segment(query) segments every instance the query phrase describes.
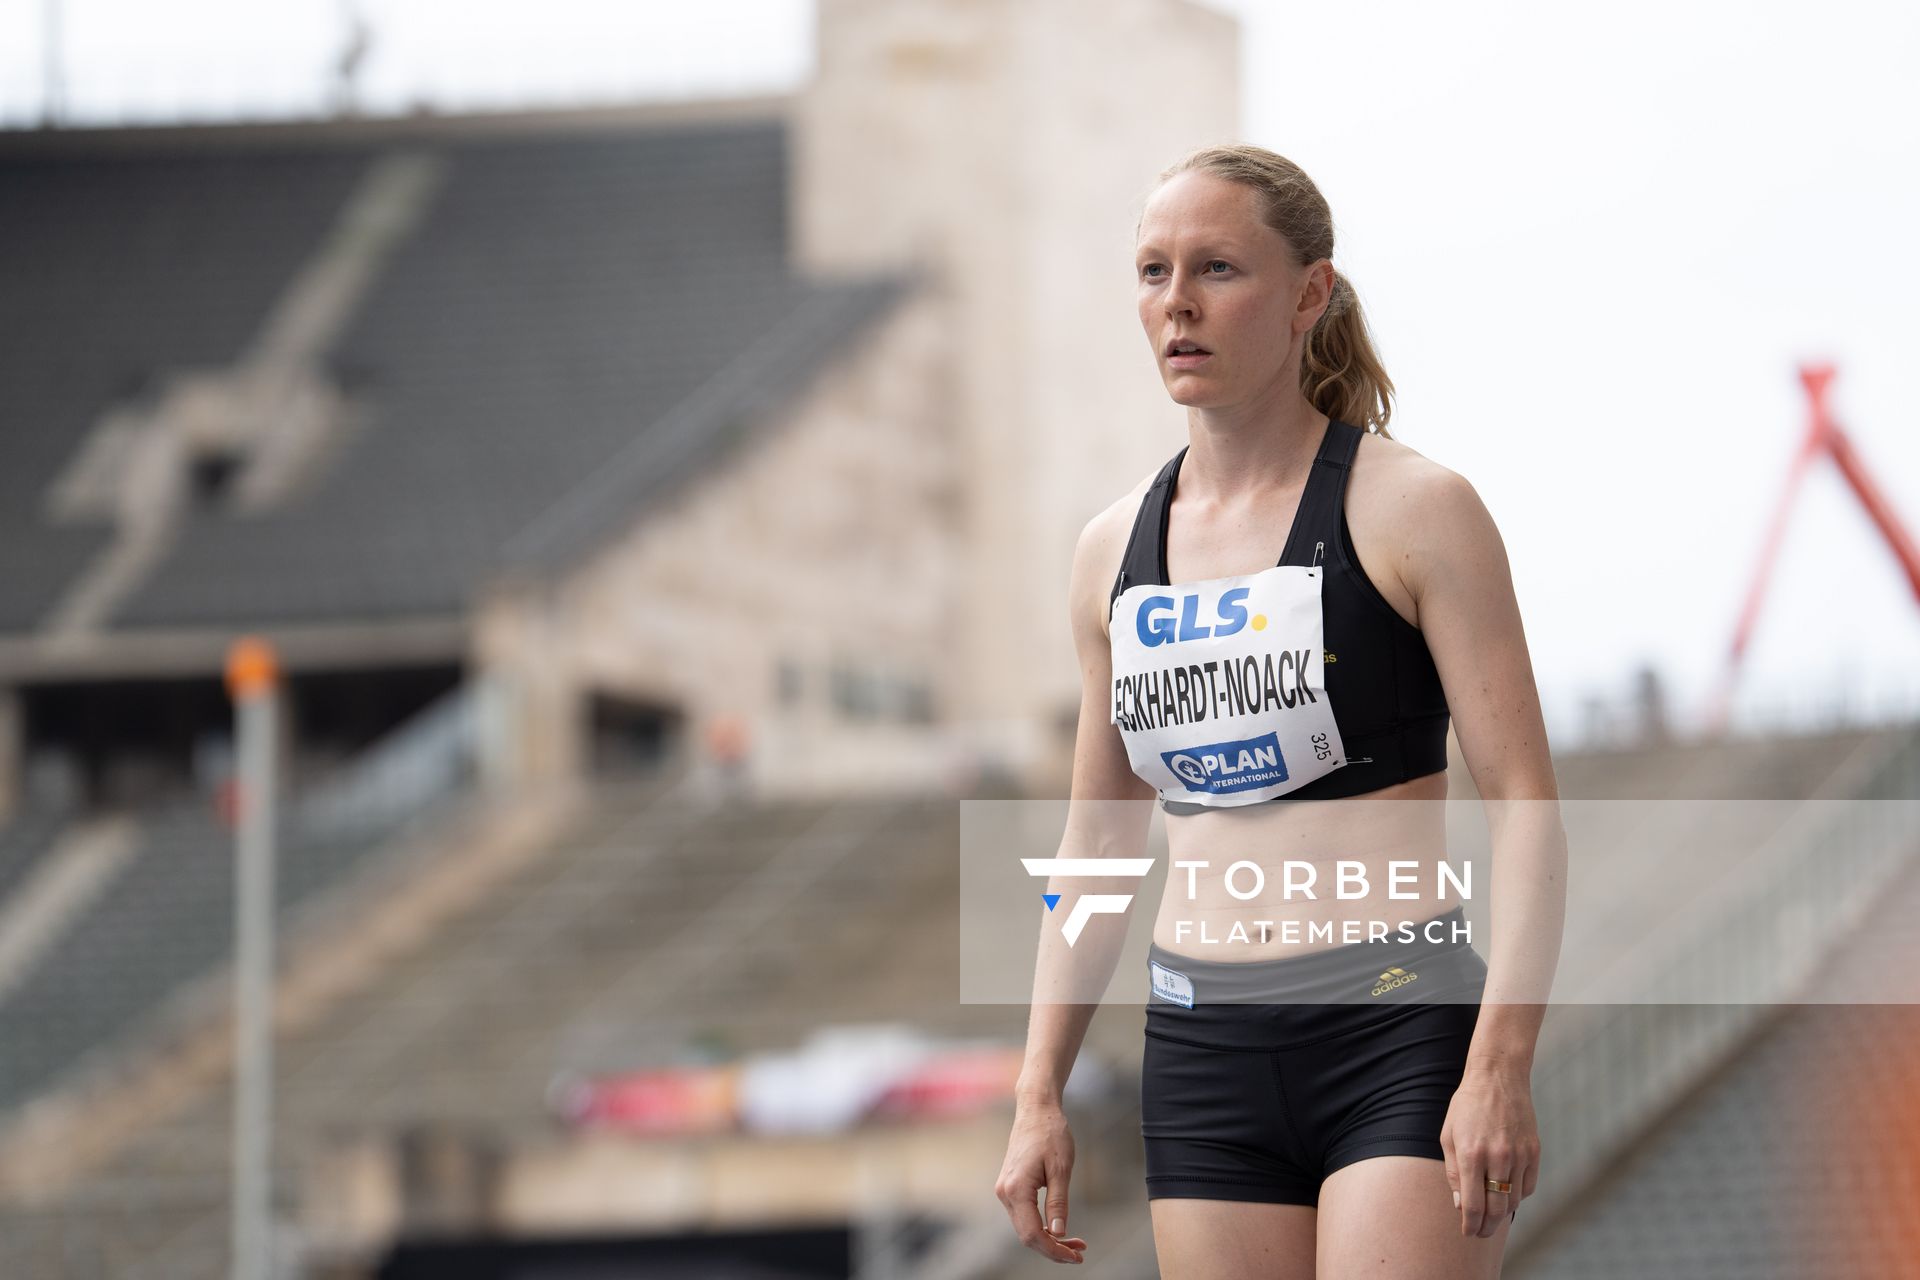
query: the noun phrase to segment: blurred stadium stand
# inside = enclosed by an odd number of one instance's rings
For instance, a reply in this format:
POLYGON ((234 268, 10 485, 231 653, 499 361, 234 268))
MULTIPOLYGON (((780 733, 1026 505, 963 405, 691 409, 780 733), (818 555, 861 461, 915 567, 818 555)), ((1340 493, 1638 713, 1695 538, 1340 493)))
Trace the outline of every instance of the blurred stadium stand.
MULTIPOLYGON (((384 942, 359 981, 302 998, 296 971, 285 978, 300 1028, 281 1037, 278 1148, 286 1219, 315 1274, 363 1274, 396 1232, 412 1242, 392 1266, 451 1266, 477 1234, 596 1241, 726 1240, 732 1227, 844 1229, 851 1255, 891 1259, 869 1274, 1023 1276, 1050 1264, 1019 1249, 988 1191, 1005 1139, 1006 1112, 786 1138, 725 1133, 639 1139, 567 1129, 553 1114, 549 1086, 560 1077, 790 1047, 816 1025, 894 1019, 937 1033, 996 1035, 1017 1045, 1025 1010, 954 1003, 956 806, 943 797, 737 804, 690 797, 686 781, 597 786, 562 839, 531 842, 517 864, 410 939, 384 942), (887 1255, 888 1223, 913 1243, 887 1255), (878 1169, 892 1182, 892 1204, 871 1182, 878 1169)), ((1838 1090, 1885 1089, 1913 1060, 1912 1008, 1804 1008, 1770 1019, 1766 1007, 1569 1005, 1554 1009, 1536 1072, 1537 1102, 1557 1160, 1529 1232, 1516 1235, 1513 1275, 1611 1275, 1629 1234, 1655 1275, 1661 1239, 1705 1270, 1709 1258, 1790 1258, 1742 1229, 1739 1207, 1695 1184, 1689 1210, 1637 1213, 1660 1189, 1769 1143, 1783 1195, 1834 1108, 1824 1090, 1798 1096, 1766 1058, 1784 1038, 1805 1058, 1825 1027, 1853 1026, 1854 1041, 1824 1050, 1838 1090), (1620 1177, 1680 1135, 1691 1153, 1645 1187, 1620 1177), (1761 1116, 1687 1099, 1745 1089, 1773 1071, 1761 1116)), ((224 1092, 207 1082, 162 1117, 105 1135, 90 1168, 73 1168, 53 1193, 0 1215, 12 1275, 60 1275, 78 1259, 122 1259, 134 1275, 208 1275, 222 1255, 227 1115, 224 1092)), ((1557 762, 1566 795, 1601 800, 1666 795, 1679 774, 1703 796, 1809 796, 1912 776, 1920 742, 1910 729, 1865 731, 1567 756, 1557 762)), ((1110 1275, 1155 1275, 1139 1174, 1136 1108, 1139 1015, 1122 1005, 1096 1016, 1085 1054, 1120 1068, 1121 1087, 1072 1109, 1080 1144, 1075 1227, 1099 1243, 1110 1275)), ((1895 1179, 1912 1156, 1911 1129, 1851 1127, 1849 1177, 1895 1179)), ((380 898, 432 898, 434 882, 469 878, 472 860, 444 852, 368 878, 380 898)), ((1644 899, 1644 869, 1583 866, 1582 892, 1625 907, 1644 899)), ((1685 860, 1699 833, 1641 819, 1648 864, 1685 860)), ((331 914, 339 945, 383 930, 365 901, 331 914)), ((1916 892, 1911 859, 1887 862, 1907 900, 1916 892)), ((1824 965, 1845 964, 1852 944, 1819 949, 1824 965)), ((1834 940, 1884 936, 1835 927, 1834 940)), ((222 932, 217 908, 200 927, 222 932)))
MULTIPOLYGON (((137 1266, 211 1275, 223 1250, 226 963, 231 941, 230 716, 216 676, 226 640, 254 628, 281 641, 291 716, 278 891, 285 935, 281 1015, 325 1029, 331 1048, 286 1049, 282 1190, 297 1188, 312 1147, 299 1126, 301 1079, 335 1101, 311 1103, 328 1125, 353 1117, 403 1133, 441 1119, 546 1131, 549 1075, 599 1062, 488 1024, 490 996, 571 1027, 569 1001, 638 962, 617 944, 649 939, 677 967, 703 948, 672 943, 674 923, 702 919, 701 895, 758 885, 733 911, 778 911, 817 875, 847 902, 888 881, 832 878, 843 855, 901 856, 856 836, 919 815, 908 834, 927 839, 924 809, 737 810, 744 831, 716 855, 706 804, 650 814, 644 798, 688 778, 701 702, 659 681, 635 696, 614 671, 574 677, 570 744, 554 747, 525 709, 548 653, 497 659, 485 593, 500 582, 561 582, 663 505, 704 545, 712 520, 686 497, 772 426, 796 417, 800 393, 901 298, 906 276, 817 282, 789 271, 784 231, 786 126, 763 109, 584 114, 552 122, 84 131, 0 138, 0 330, 19 362, 0 399, 0 583, 0 801, 0 1139, 21 1218, 0 1235, 5 1274, 107 1274, 137 1266), (485 898, 493 875, 508 887, 461 958, 427 957, 416 1002, 335 1025, 344 992, 410 980, 375 968, 485 898), (798 878, 752 877, 753 858, 778 850, 798 878), (586 802, 571 788, 597 777, 613 789, 586 802), (552 881, 511 879, 536 856, 552 881), (550 842, 573 821, 588 823, 575 845, 550 842)), ((724 944, 760 978, 798 973, 770 945, 724 944)), ((851 934, 824 928, 808 955, 827 964, 851 934)), ((685 555, 660 595, 699 596, 685 555)), ((758 521, 776 550, 802 511, 758 521)), ((625 1031, 657 1047, 660 1031, 643 1018, 625 1031)), ((862 718, 883 721, 903 704, 878 698, 862 718)), ((698 622, 664 598, 655 617, 698 622)), ((840 627, 857 634, 870 620, 854 607, 840 627)), ((695 663, 665 674, 699 684, 695 663)))

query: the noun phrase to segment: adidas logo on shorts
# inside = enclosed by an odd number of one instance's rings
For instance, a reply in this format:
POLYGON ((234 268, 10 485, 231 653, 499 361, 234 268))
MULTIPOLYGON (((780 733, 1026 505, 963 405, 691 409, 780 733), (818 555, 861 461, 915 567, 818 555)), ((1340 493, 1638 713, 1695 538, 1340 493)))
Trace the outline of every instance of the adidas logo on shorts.
POLYGON ((1410 972, 1398 967, 1392 967, 1379 975, 1379 980, 1373 988, 1370 995, 1377 997, 1417 979, 1417 973, 1410 972))

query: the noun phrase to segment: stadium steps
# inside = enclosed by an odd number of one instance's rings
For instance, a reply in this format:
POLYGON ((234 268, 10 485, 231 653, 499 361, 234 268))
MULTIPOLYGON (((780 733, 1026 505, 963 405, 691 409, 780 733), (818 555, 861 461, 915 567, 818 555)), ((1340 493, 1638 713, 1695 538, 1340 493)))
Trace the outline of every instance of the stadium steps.
MULTIPOLYGON (((135 886, 125 911, 136 927, 117 936, 123 951, 145 952, 158 971, 142 988, 172 992, 159 1016, 100 1020, 119 1032, 82 1058, 61 1092, 16 1112, 6 1157, 11 1194, 0 1205, 0 1276, 166 1274, 167 1258, 187 1259, 177 1275, 211 1274, 192 1241, 224 1236, 226 1173, 225 1086, 201 1104, 222 1114, 222 1130, 214 1135, 188 1117, 186 1123, 152 1121, 227 1076, 231 1032, 224 1020, 230 984, 222 966, 181 988, 168 974, 181 956, 212 948, 223 957, 231 936, 230 882, 231 837, 218 835, 227 857, 207 858, 207 819, 183 804, 152 825, 148 883, 135 886), (52 1156, 52 1172, 37 1186, 37 1156, 52 1156), (131 1148, 118 1130, 138 1131, 131 1148), (197 929, 214 939, 179 936, 197 929)), ((282 915, 280 1016, 283 1026, 301 1005, 325 1004, 350 967, 326 959, 340 954, 340 920, 372 920, 374 904, 443 869, 450 851, 465 872, 493 829, 513 825, 486 799, 456 789, 440 793, 381 826, 385 841, 363 822, 351 828, 356 843, 344 850, 338 838, 285 842, 276 883, 282 915), (322 971, 302 989, 294 980, 322 971)), ((393 948, 398 930, 382 928, 382 937, 365 939, 374 951, 393 948)), ((99 968, 69 972, 68 986, 100 979, 99 968)), ((36 1042, 48 1027, 28 1022, 36 1042)), ((490 842, 512 844, 511 832, 490 842)))
POLYGON ((1731 800, 1742 777, 1759 803, 1680 806, 1680 821, 1650 820, 1648 847, 1612 850, 1622 867, 1591 867, 1581 884, 1580 928, 1570 928, 1564 949, 1613 947, 1632 982, 1604 1004, 1563 989, 1543 1028, 1533 1075, 1536 1107, 1555 1176, 1543 1181, 1512 1239, 1517 1256, 1557 1229, 1562 1214, 1582 1215, 1615 1164, 1664 1129, 1672 1107, 1712 1074, 1737 1064, 1822 961, 1854 944, 1862 915, 1907 874, 1920 853, 1910 818, 1920 770, 1920 729, 1903 727, 1781 740, 1771 759, 1761 744, 1735 744, 1709 771, 1721 785, 1703 793, 1731 800), (1698 1005, 1696 974, 1708 975, 1727 999, 1698 1005), (1611 939, 1592 926, 1610 915, 1634 920, 1611 939), (1700 814, 1712 817, 1712 858, 1701 851, 1700 814))
POLYGON ((22 804, 0 828, 0 902, 4 900, 29 874, 40 858, 53 847, 73 815, 70 806, 28 802, 22 804))
POLYGON ((1912 1086, 1920 1077, 1920 869, 1919 864, 1906 872, 1832 956, 1799 999, 1774 1011, 1741 1052, 1680 1095, 1647 1134, 1546 1231, 1513 1256, 1508 1272, 1518 1280, 1585 1280, 1624 1275, 1712 1280, 1797 1280, 1811 1276, 1910 1277, 1920 1274, 1920 1227, 1912 1213, 1920 1201, 1920 1104, 1912 1086), (1852 1003, 1861 991, 1873 991, 1876 1003, 1852 1003))
MULTIPOLYGON (((503 893, 434 948, 391 975, 379 997, 348 1012, 301 1056, 314 1078, 355 1079, 358 1109, 398 1123, 422 1117, 545 1128, 544 1089, 558 1071, 612 1071, 657 1062, 689 1035, 722 1030, 741 1048, 774 1043, 763 1018, 784 1028, 815 1025, 820 1011, 769 995, 768 983, 831 963, 830 935, 850 932, 844 904, 851 894, 877 919, 913 891, 896 861, 910 851, 923 862, 951 862, 951 853, 912 839, 927 828, 925 806, 886 802, 824 805, 778 803, 729 813, 628 814, 603 810, 599 832, 549 858, 541 874, 503 893)), ((334 1105, 315 1091, 319 1112, 334 1105)))
MULTIPOLYGON (((955 995, 958 804, 944 798, 674 806, 609 790, 598 794, 586 823, 436 932, 425 947, 382 969, 380 982, 342 1001, 318 1022, 279 1043, 277 1180, 282 1214, 292 1220, 308 1158, 335 1140, 430 1122, 482 1129, 509 1142, 557 1139, 544 1092, 557 1075, 628 1070, 692 1059, 701 1045, 727 1052, 789 1048, 823 1022, 901 1019, 928 1030, 997 1035, 1019 1044, 1026 1016, 1021 1006, 958 1006, 955 995)), ((109 1237, 139 1236, 145 1275, 192 1274, 220 1264, 227 1130, 226 1099, 216 1094, 140 1136, 106 1172, 77 1188, 71 1203, 122 1207, 66 1214, 66 1222, 102 1221, 109 1237)), ((1863 735, 1824 738, 1697 748, 1557 761, 1565 796, 1736 795, 1749 786, 1809 795, 1863 735)), ((1146 1221, 1144 1193, 1134 1180, 1106 1195, 1076 1197, 1075 1223, 1109 1243, 1101 1261, 1116 1274, 1151 1274, 1151 1234, 1124 1230, 1146 1221)), ((1102 1009, 1089 1033, 1087 1048, 1114 1056, 1137 1086, 1139 1010, 1102 1009)), ((1131 1122, 1097 1138, 1114 1162, 1138 1157, 1138 1134, 1131 1122)), ((1092 1132, 1082 1135, 1084 1159, 1095 1160, 1092 1132)))
MULTIPOLYGON (((192 991, 193 981, 218 972, 231 950, 233 839, 206 801, 198 797, 139 814, 138 849, 89 908, 60 934, 0 1002, 0 1115, 17 1114, 39 1093, 89 1071, 164 1020, 205 999, 192 991)), ((279 910, 285 915, 349 873, 365 855, 381 846, 397 827, 350 842, 287 840, 279 865, 276 885, 279 910)), ((431 814, 414 814, 408 820, 431 820, 431 814)))
MULTIPOLYGON (((951 1002, 952 946, 929 947, 914 926, 950 914, 957 885, 957 805, 951 800, 908 799, 677 807, 609 790, 598 796, 590 821, 411 956, 386 969, 377 987, 348 999, 312 1029, 282 1040, 278 1053, 278 1187, 291 1214, 305 1155, 345 1131, 366 1132, 433 1121, 480 1126, 507 1137, 551 1138, 556 1130, 544 1094, 558 1071, 614 1070, 673 1060, 690 1035, 718 1036, 734 1048, 779 1047, 833 1015, 796 993, 843 991, 875 968, 871 957, 905 945, 909 962, 879 967, 936 975, 935 982, 898 986, 899 1016, 918 1020, 930 990, 951 1002)), ((214 1096, 140 1137, 83 1193, 139 1203, 142 1187, 218 1186, 228 1144, 225 1098, 214 1096)), ((204 1251, 225 1247, 220 1231, 185 1211, 174 1242, 149 1254, 152 1274, 209 1265, 204 1251)), ((856 992, 834 998, 869 1020, 877 1007, 856 992)), ((218 1218, 218 1204, 209 1199, 198 1216, 218 1218)))
POLYGON ((145 1187, 133 1198, 117 1195, 107 1187, 97 1196, 38 1206, 8 1205, 0 1214, 0 1258, 6 1276, 29 1280, 89 1280, 161 1274, 203 1280, 218 1273, 212 1270, 168 1269, 156 1261, 165 1257, 206 1259, 212 1238, 225 1239, 225 1188, 186 1184, 170 1192, 145 1187), (210 1214, 208 1206, 217 1202, 221 1206, 218 1214, 210 1214))
POLYGON ((0 891, 0 1001, 25 980, 52 944, 109 888, 137 846, 136 823, 125 814, 103 814, 67 821, 47 843, 20 860, 26 864, 9 891, 0 891))

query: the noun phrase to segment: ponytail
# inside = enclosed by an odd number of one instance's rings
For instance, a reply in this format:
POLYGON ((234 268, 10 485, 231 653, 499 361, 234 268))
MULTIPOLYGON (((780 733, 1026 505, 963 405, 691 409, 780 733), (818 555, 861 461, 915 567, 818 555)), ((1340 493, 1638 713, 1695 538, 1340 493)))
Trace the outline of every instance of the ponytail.
MULTIPOLYGON (((1300 389, 1306 401, 1330 417, 1388 437, 1394 388, 1374 347, 1357 294, 1345 276, 1335 268, 1333 289, 1325 311, 1305 337, 1300 370, 1300 389)), ((1315 184, 1295 163, 1269 150, 1249 144, 1225 144, 1198 149, 1158 175, 1162 183, 1182 172, 1199 171, 1252 187, 1261 194, 1265 223, 1284 238, 1300 268, 1333 256, 1334 232, 1329 206, 1315 184)))
POLYGON ((1327 416, 1389 436, 1386 427, 1391 415, 1393 387, 1374 348, 1362 308, 1350 282, 1336 268, 1332 293, 1326 310, 1306 336, 1301 363, 1301 391, 1310 404, 1327 416))

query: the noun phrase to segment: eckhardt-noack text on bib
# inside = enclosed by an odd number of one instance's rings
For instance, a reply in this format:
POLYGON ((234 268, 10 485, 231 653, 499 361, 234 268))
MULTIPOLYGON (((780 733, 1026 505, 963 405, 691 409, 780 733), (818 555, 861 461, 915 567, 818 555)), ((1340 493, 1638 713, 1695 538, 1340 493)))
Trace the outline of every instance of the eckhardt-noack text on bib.
POLYGON ((1313 653, 1309 648, 1182 665, 1118 677, 1114 679, 1112 723, 1132 732, 1234 716, 1255 715, 1320 701, 1309 678, 1313 653))

